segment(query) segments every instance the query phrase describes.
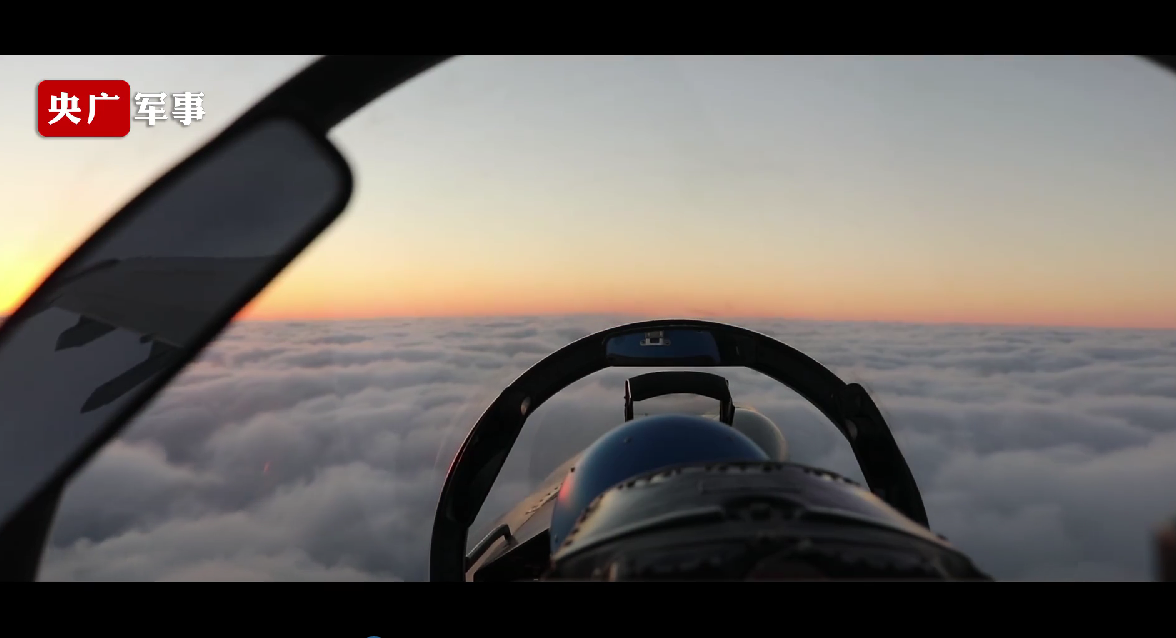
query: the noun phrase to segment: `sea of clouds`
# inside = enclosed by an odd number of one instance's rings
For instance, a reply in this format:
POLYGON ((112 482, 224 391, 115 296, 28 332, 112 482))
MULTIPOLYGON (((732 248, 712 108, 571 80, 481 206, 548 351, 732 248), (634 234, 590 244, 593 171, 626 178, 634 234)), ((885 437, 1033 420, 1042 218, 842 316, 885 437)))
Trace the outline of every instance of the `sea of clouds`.
MULTIPOLYGON (((429 533, 444 472, 472 423, 503 387, 528 366, 572 340, 624 321, 613 317, 235 323, 71 483, 60 508, 40 575, 45 580, 427 580, 429 533)), ((732 321, 779 338, 871 391, 886 415, 924 493, 932 527, 970 554, 981 567, 1001 579, 1150 579, 1150 530, 1176 508, 1176 332, 848 323, 732 321)), ((589 377, 552 399, 533 415, 484 509, 481 524, 505 511, 560 462, 622 419, 623 381, 637 371, 609 370, 589 377)), ((737 403, 753 405, 786 430, 794 459, 861 478, 846 441, 801 398, 757 373, 727 370, 737 403)))

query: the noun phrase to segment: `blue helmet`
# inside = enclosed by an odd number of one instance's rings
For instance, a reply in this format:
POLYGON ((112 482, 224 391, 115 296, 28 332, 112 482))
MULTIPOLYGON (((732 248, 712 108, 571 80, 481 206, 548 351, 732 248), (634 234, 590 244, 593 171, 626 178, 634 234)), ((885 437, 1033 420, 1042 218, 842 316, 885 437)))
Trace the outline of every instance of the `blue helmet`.
POLYGON ((604 435, 585 450, 576 464, 564 479, 553 506, 550 530, 551 549, 553 553, 558 549, 585 508, 598 496, 613 486, 634 476, 659 469, 678 465, 732 461, 768 461, 768 455, 748 437, 719 421, 699 416, 667 414, 646 417, 627 422, 604 435))

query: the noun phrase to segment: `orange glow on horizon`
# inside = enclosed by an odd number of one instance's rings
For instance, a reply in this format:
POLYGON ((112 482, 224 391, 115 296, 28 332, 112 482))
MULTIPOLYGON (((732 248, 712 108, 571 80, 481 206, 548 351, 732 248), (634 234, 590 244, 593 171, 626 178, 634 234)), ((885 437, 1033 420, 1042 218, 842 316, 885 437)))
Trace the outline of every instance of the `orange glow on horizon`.
MULTIPOLYGON (((310 320, 368 320, 384 318, 441 318, 586 315, 612 315, 638 317, 666 317, 764 319, 815 321, 880 322, 928 324, 956 324, 1175 330, 1176 318, 1142 309, 1133 313, 1104 309, 1082 313, 1064 309, 1026 308, 1018 312, 1010 308, 968 313, 935 308, 926 303, 923 307, 859 308, 804 307, 800 305, 792 309, 761 307, 750 304, 741 307, 711 308, 685 303, 553 303, 545 304, 538 300, 503 300, 493 303, 459 300, 420 300, 393 305, 383 300, 367 305, 352 303, 334 304, 312 299, 273 299, 268 288, 238 313, 236 320, 252 321, 310 320)), ((24 286, 24 290, 11 286, 4 289, 6 305, 0 307, 0 318, 10 315, 36 287, 44 277, 40 275, 24 286)))
MULTIPOLYGON (((725 295, 712 295, 706 282, 699 283, 700 292, 688 288, 657 292, 606 282, 577 286, 531 281, 527 285, 477 280, 486 278, 472 273, 467 281, 457 272, 446 273, 446 281, 412 282, 411 278, 396 278, 384 289, 364 295, 364 282, 350 281, 345 276, 336 284, 330 274, 290 268, 239 313, 237 320, 331 320, 428 317, 552 316, 581 314, 644 317, 677 317, 1000 325, 1151 329, 1176 330, 1176 316, 1143 300, 1098 298, 1055 291, 1051 299, 1012 290, 938 296, 921 291, 899 290, 870 294, 864 290, 829 293, 818 287, 781 286, 778 296, 746 285, 743 293, 731 286, 725 295)), ((56 259, 51 267, 38 267, 34 264, 8 264, 0 274, 0 316, 10 315, 56 266, 56 259)))
MULTIPOLYGON (((843 273, 798 277, 786 275, 736 281, 706 274, 707 268, 693 268, 679 279, 664 275, 657 285, 635 281, 629 274, 574 266, 569 270, 533 273, 502 273, 455 264, 442 268, 395 268, 386 264, 383 270, 331 267, 300 260, 290 267, 237 315, 237 320, 333 320, 390 318, 594 315, 758 319, 1152 329, 1176 330, 1176 316, 1171 303, 1142 288, 1116 287, 1114 281, 1083 280, 1067 286, 1046 286, 1012 278, 1012 272, 993 273, 992 280, 972 277, 954 287, 933 281, 855 279, 843 273)), ((10 315, 72 249, 47 260, 13 259, 0 264, 0 316, 10 315)))
POLYGON ((756 306, 752 304, 707 309, 704 305, 684 303, 594 303, 584 300, 578 303, 546 303, 537 299, 500 300, 496 303, 456 300, 407 300, 404 304, 392 305, 383 300, 368 306, 357 304, 326 304, 313 300, 276 299, 267 295, 273 288, 258 297, 238 314, 237 320, 279 321, 284 320, 368 320, 386 318, 438 318, 591 315, 611 315, 635 317, 680 317, 724 319, 875 322, 927 324, 955 324, 1176 330, 1176 318, 1143 309, 1131 313, 1109 308, 1076 312, 1071 309, 1025 308, 1019 312, 1009 308, 970 313, 935 307, 931 304, 906 308, 899 307, 877 308, 811 304, 806 307, 798 303, 794 308, 756 306))
POLYGON ((0 261, 0 316, 7 316, 17 309, 44 281, 71 252, 73 248, 54 259, 37 262, 29 260, 0 261))

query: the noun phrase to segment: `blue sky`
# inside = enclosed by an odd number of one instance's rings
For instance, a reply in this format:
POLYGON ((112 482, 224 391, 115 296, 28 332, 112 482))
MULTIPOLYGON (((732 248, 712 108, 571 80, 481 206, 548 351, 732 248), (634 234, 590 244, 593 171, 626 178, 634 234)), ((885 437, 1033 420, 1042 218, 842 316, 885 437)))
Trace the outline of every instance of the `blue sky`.
MULTIPOLYGON (((1175 253, 1166 246, 1176 231, 1175 201, 1176 81, 1139 59, 1120 57, 876 57, 659 58, 619 57, 460 57, 378 100, 332 133, 357 173, 357 193, 345 216, 248 311, 256 317, 345 317, 610 312, 843 319, 1176 327, 1175 253)), ((0 298, 10 306, 61 256, 116 207, 308 58, 127 58, 12 58, 0 68, 9 89, 3 103, 6 187, 14 219, 0 243, 0 298), (36 135, 24 111, 40 78, 123 77, 137 90, 205 91, 208 118, 190 127, 135 124, 128 138, 117 140, 46 140, 36 135)))

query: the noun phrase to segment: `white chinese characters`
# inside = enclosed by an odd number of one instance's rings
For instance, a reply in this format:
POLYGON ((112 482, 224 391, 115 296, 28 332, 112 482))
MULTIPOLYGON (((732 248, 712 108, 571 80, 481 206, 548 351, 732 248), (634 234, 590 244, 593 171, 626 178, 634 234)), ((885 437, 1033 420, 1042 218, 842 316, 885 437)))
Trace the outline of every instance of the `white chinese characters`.
POLYGON ((51 96, 49 111, 52 115, 54 112, 57 116, 48 122, 50 125, 55 124, 64 117, 69 119, 75 125, 81 121, 81 118, 74 115, 74 113, 80 113, 81 109, 78 104, 79 98, 75 96, 70 96, 67 92, 63 92, 58 96, 51 96))
MULTIPOLYGON (((58 96, 51 96, 49 112, 57 115, 47 123, 51 125, 56 123, 64 117, 76 125, 82 120, 74 114, 81 112, 78 97, 63 92, 58 96)), ((87 124, 93 123, 96 115, 96 103, 101 100, 118 100, 120 96, 109 96, 105 91, 97 95, 89 95, 90 102, 89 115, 87 119, 87 124)))
MULTIPOLYGON (((186 127, 194 122, 204 119, 205 111, 202 105, 204 93, 183 92, 172 94, 174 108, 170 114, 171 118, 186 127)), ((168 120, 169 116, 166 106, 167 93, 149 93, 137 92, 135 96, 135 101, 138 106, 137 114, 133 119, 146 121, 149 126, 154 126, 158 120, 168 120)))
POLYGON ((154 126, 157 120, 167 120, 167 111, 165 103, 166 93, 147 93, 137 92, 135 95, 135 100, 138 106, 137 115, 133 118, 136 120, 146 120, 149 126, 154 126))
MULTIPOLYGON (((147 122, 148 126, 155 126, 157 121, 172 119, 186 127, 203 119, 206 113, 203 104, 204 92, 186 92, 171 94, 174 108, 169 111, 167 105, 168 93, 150 93, 138 92, 134 94, 134 100, 137 110, 133 119, 147 122)), ((98 107, 100 103, 111 102, 117 105, 122 96, 110 94, 104 91, 87 95, 84 91, 78 94, 68 91, 61 91, 58 95, 49 95, 48 118, 47 125, 55 125, 66 119, 75 126, 82 122, 82 99, 89 97, 89 108, 86 125, 93 124, 97 118, 101 123, 112 117, 118 118, 120 109, 112 107, 98 107), (100 117, 98 113, 100 109, 105 113, 109 110, 109 114, 100 117)))
POLYGON ((90 95, 90 103, 89 114, 87 124, 93 123, 96 113, 96 106, 98 101, 103 100, 118 100, 120 96, 110 96, 105 92, 101 92, 100 96, 90 95))
POLYGON ((189 126, 193 120, 200 120, 204 117, 205 112, 202 106, 202 101, 204 96, 203 92, 195 94, 188 92, 173 95, 175 109, 172 114, 173 118, 181 122, 182 125, 189 126))

